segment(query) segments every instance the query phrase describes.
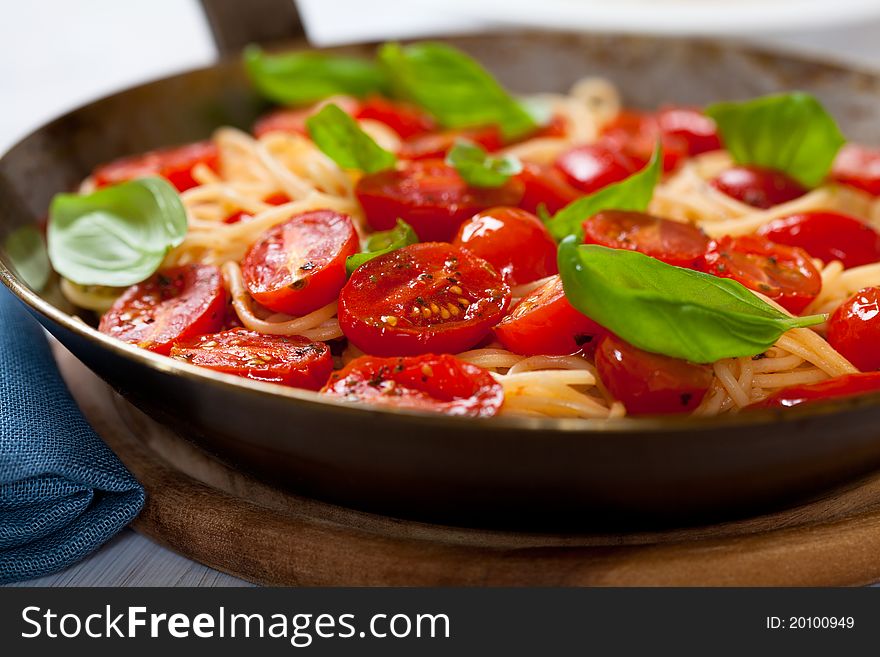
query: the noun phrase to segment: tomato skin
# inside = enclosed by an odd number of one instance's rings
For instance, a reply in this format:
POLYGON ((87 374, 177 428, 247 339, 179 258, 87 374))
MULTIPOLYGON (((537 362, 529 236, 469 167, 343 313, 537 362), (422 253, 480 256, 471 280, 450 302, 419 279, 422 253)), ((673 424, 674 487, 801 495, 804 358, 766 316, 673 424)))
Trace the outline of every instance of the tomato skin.
POLYGON ((863 289, 842 303, 832 315, 828 323, 827 338, 830 345, 860 370, 865 371, 880 370, 880 287, 869 287, 863 289))
POLYGON ((689 412, 698 407, 714 379, 710 367, 643 351, 608 333, 600 342, 596 350, 595 363, 600 380, 615 399, 622 402, 630 415, 654 415, 689 412))
POLYGON ((793 314, 799 314, 820 292, 822 283, 820 274, 813 264, 808 253, 799 248, 777 244, 758 236, 745 236, 735 238, 725 237, 711 243, 700 267, 704 272, 723 278, 730 278, 774 300, 793 314))
POLYGON ((542 222, 534 215, 522 209, 502 206, 484 210, 462 224, 452 243, 465 249, 487 261, 504 276, 510 286, 531 282, 557 273, 557 245, 542 222))
POLYGON ((438 412, 458 416, 487 417, 496 415, 503 403, 504 397, 502 386, 484 369, 460 360, 448 354, 427 354, 413 357, 379 358, 372 356, 358 357, 332 376, 322 392, 348 400, 415 410, 438 412))
POLYGON ((436 123, 432 117, 416 106, 405 103, 391 101, 381 96, 375 95, 363 100, 354 115, 356 119, 367 119, 377 121, 386 125, 393 130, 403 139, 407 139, 436 130, 436 123))
POLYGON ((575 309, 566 298, 560 277, 556 276, 522 299, 513 309, 494 329, 495 336, 508 351, 525 356, 542 355, 569 355, 581 352, 590 355, 595 349, 600 337, 606 333, 605 329, 575 309))
POLYGON ((505 144, 498 126, 485 126, 487 127, 443 131, 417 135, 403 142, 398 152, 399 157, 408 160, 443 159, 458 139, 474 142, 489 152, 497 151, 505 144))
POLYGON ((360 109, 357 99, 347 96, 336 96, 304 108, 283 108, 274 110, 258 118, 252 129, 254 136, 260 138, 272 132, 277 132, 309 136, 305 121, 328 103, 336 104, 340 109, 353 116, 360 109))
POLYGON ((428 242, 411 245, 373 259, 356 269, 340 293, 338 316, 341 329, 348 339, 365 353, 382 356, 414 355, 428 353, 457 353, 471 348, 487 335, 504 314, 510 302, 510 290, 502 278, 488 262, 462 249, 449 244, 428 242))
POLYGON ((608 148, 621 154, 629 159, 635 169, 643 168, 651 158, 658 141, 661 143, 663 152, 663 171, 668 172, 676 168, 688 155, 688 143, 683 137, 665 133, 660 128, 655 115, 628 110, 623 110, 602 131, 601 142, 608 148))
POLYGON ((756 234, 766 237, 775 243, 802 248, 813 257, 820 259, 826 263, 839 259, 846 269, 880 261, 880 234, 863 222, 850 216, 832 212, 807 212, 776 219, 761 227, 756 234))
POLYGON ((523 169, 516 177, 523 184, 524 194, 518 206, 532 213, 537 213, 539 206, 544 205, 549 213, 554 214, 584 194, 570 184, 562 171, 553 166, 544 166, 528 162, 523 162, 523 169))
POLYGON ((854 143, 846 143, 839 151, 832 167, 831 178, 837 182, 860 189, 874 196, 880 196, 880 149, 873 149, 854 143))
POLYGON ((170 353, 171 357, 202 367, 246 378, 317 391, 326 383, 334 367, 330 350, 325 343, 311 341, 301 336, 283 336, 267 335, 242 328, 235 328, 227 331, 205 335, 175 344, 170 353))
POLYGON ((346 281, 345 259, 358 251, 359 241, 350 217, 330 210, 319 210, 299 215, 266 231, 260 239, 251 246, 242 261, 243 280, 251 295, 258 303, 274 311, 296 316, 305 315, 333 301, 346 281))
POLYGON ((95 185, 101 187, 143 177, 156 176, 164 177, 181 192, 200 184, 192 177, 192 169, 199 164, 204 164, 215 171, 219 171, 219 152, 213 141, 203 141, 185 145, 158 149, 141 154, 122 158, 96 168, 93 174, 95 185))
POLYGON ((216 266, 195 264, 164 269, 143 282, 134 285, 121 295, 100 320, 99 331, 148 350, 167 355, 175 342, 219 330, 226 319, 226 294, 220 271, 216 266))
POLYGON ((584 194, 589 194, 626 178, 637 171, 638 167, 633 161, 616 149, 602 143, 596 143, 574 147, 557 158, 555 165, 566 177, 568 183, 584 194))
POLYGON ((701 261, 710 241, 699 228, 690 224, 665 219, 639 212, 614 210, 608 210, 598 213, 583 222, 584 236, 584 244, 594 244, 614 248, 638 251, 672 265, 682 267, 693 268, 701 261))
MULTIPOLYGON (((279 192, 270 195, 264 198, 263 202, 273 206, 282 205, 291 201, 291 200, 284 192, 279 192)), ((252 216, 241 209, 224 218, 223 222, 227 224, 232 224, 237 223, 247 218, 248 220, 252 216)))
POLYGON ((364 210, 369 225, 376 231, 388 230, 394 227, 398 217, 409 223, 422 241, 451 241, 462 223, 481 210, 499 205, 517 205, 523 194, 523 184, 512 178, 505 185, 495 188, 470 188, 456 171, 441 160, 421 160, 406 163, 404 167, 364 176, 357 182, 355 193, 364 210))
POLYGON ((793 386, 779 390, 767 398, 748 407, 751 408, 787 408, 827 400, 851 397, 866 394, 880 390, 880 372, 869 372, 846 375, 811 384, 793 386))
POLYGON ((671 106, 661 109, 656 115, 657 123, 661 132, 665 135, 673 136, 685 142, 687 154, 693 156, 712 151, 721 149, 722 147, 715 122, 696 108, 671 106))
POLYGON ((711 185, 723 193, 745 204, 761 209, 766 209, 798 198, 809 192, 802 185, 782 172, 755 166, 736 166, 724 171, 711 181, 711 185))

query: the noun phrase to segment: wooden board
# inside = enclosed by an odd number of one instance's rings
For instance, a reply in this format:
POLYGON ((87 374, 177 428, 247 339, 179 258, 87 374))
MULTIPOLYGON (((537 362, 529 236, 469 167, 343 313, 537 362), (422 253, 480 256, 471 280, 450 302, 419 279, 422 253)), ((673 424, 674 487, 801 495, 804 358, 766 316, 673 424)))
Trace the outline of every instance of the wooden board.
POLYGON ((445 527, 373 515, 303 498, 256 481, 217 461, 124 401, 69 353, 56 344, 56 356, 63 374, 86 417, 148 491, 147 503, 134 529, 196 561, 254 582, 273 585, 685 585, 860 585, 880 581, 880 472, 807 505, 761 517, 718 525, 659 532, 568 535, 524 534, 445 527))

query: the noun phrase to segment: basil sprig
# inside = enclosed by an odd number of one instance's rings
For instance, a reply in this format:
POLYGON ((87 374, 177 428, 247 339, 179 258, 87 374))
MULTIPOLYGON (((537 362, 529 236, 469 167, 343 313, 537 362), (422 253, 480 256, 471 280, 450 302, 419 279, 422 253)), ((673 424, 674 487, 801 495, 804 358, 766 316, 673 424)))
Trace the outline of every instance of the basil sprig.
POLYGON ((81 285, 128 286, 146 279, 158 269, 168 251, 182 242, 187 230, 186 211, 174 187, 161 178, 143 178, 100 189, 88 195, 57 194, 52 201, 47 232, 49 257, 54 270, 71 281, 81 285))
POLYGON ((743 102, 724 102, 711 105, 704 112, 717 123, 723 143, 737 164, 754 165, 782 171, 807 187, 815 187, 827 176, 837 152, 846 141, 834 119, 813 96, 800 92, 761 97, 743 102))
POLYGON ((310 136, 319 149, 344 169, 355 169, 370 173, 392 168, 396 162, 396 156, 378 145, 371 137, 364 132, 353 118, 334 104, 328 104, 305 121, 310 136))
POLYGON ((299 52, 271 55, 252 45, 244 50, 244 63, 247 74, 258 91, 268 99, 282 104, 295 105, 311 104, 333 95, 344 94, 363 97, 373 93, 385 93, 387 89, 387 77, 376 62, 363 59, 315 52, 299 52))
POLYGON ((607 186, 591 194, 578 199, 568 204, 547 221, 547 227, 558 242, 571 234, 583 238, 583 222, 603 210, 617 209, 621 210, 642 211, 646 210, 652 198, 654 189, 659 181, 662 170, 662 149, 658 142, 648 164, 641 170, 621 181, 607 186))
POLYGON ((457 140, 447 155, 446 162, 450 166, 454 167, 463 180, 470 186, 490 188, 503 186, 512 175, 522 172, 522 164, 517 157, 509 156, 491 156, 479 145, 466 140, 457 140))
POLYGON ((498 125, 506 139, 516 139, 534 131, 538 126, 534 116, 514 98, 474 59, 451 46, 434 42, 423 42, 405 46, 393 42, 380 47, 378 57, 389 76, 394 94, 419 105, 431 114, 446 128, 462 128, 489 125, 498 125))
POLYGON ((390 230, 374 233, 369 239, 366 245, 366 251, 350 256, 346 260, 346 269, 349 274, 368 261, 379 256, 418 242, 418 238, 412 227, 401 219, 397 219, 396 226, 390 230))
POLYGON ((595 245, 579 245, 573 236, 564 240, 559 248, 558 261, 566 297, 576 309, 630 343, 644 350, 698 363, 711 363, 723 358, 751 356, 764 352, 787 330, 822 323, 826 315, 791 317, 763 301, 738 282, 670 265, 635 251, 612 249, 595 245))

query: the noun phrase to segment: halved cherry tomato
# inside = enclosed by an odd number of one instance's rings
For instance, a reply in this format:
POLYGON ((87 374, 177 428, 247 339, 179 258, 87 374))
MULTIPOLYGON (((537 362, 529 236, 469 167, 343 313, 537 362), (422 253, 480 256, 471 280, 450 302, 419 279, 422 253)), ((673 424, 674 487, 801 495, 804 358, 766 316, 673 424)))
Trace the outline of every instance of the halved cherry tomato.
POLYGON ((355 119, 369 119, 383 123, 396 132, 403 140, 432 131, 436 129, 436 123, 432 117, 416 106, 401 102, 391 101, 381 96, 374 95, 361 102, 360 106, 354 114, 355 119))
POLYGON ((663 150, 663 169, 667 172, 676 168, 688 155, 689 144, 683 137, 663 132, 655 115, 628 110, 623 110, 603 129, 600 143, 628 158, 636 169, 642 168, 650 159, 659 140, 663 150))
POLYGON ((523 161, 523 169, 517 176, 524 186, 524 194, 518 206, 532 213, 537 213, 539 206, 543 204, 551 214, 555 213, 584 194, 571 185, 564 174, 554 166, 544 166, 523 161))
POLYGON ((296 216, 284 223, 270 229, 250 247, 242 262, 243 280, 253 298, 266 308, 291 315, 305 315, 331 302, 336 298, 346 279, 345 260, 358 251, 359 241, 350 217, 330 210, 319 210, 296 216))
POLYGON ((807 212, 773 220, 759 229, 758 234, 767 238, 776 243, 799 247, 808 252, 812 257, 821 259, 825 263, 835 260, 840 260, 846 269, 880 261, 880 234, 863 222, 853 217, 833 212, 807 212))
POLYGON ((272 111, 258 118, 253 127, 253 132, 256 137, 260 138, 271 132, 280 132, 308 136, 308 131, 306 127, 306 120, 328 103, 335 104, 348 114, 353 115, 358 111, 359 105, 357 99, 347 96, 336 96, 304 108, 284 108, 272 111))
POLYGON ((481 128, 463 129, 429 133, 415 136, 403 142, 398 152, 401 159, 416 160, 444 158, 457 140, 461 139, 476 143, 490 152, 500 149, 504 144, 500 130, 495 125, 481 128))
POLYGON ((798 315, 819 293, 822 285, 821 276, 813 264, 808 253, 799 248, 776 244, 759 236, 745 236, 735 238, 725 237, 711 243, 702 263, 702 271, 723 278, 730 278, 753 290, 760 292, 793 313, 798 315))
POLYGON ((724 171, 711 181, 712 186, 727 195, 746 204, 757 208, 764 209, 793 200, 806 194, 808 190, 783 172, 754 166, 736 166, 724 171))
POLYGON ((287 336, 267 335, 241 328, 237 328, 176 343, 170 353, 171 357, 214 370, 246 378, 317 391, 326 383, 332 371, 333 363, 330 351, 325 343, 311 341, 301 336, 287 336))
POLYGON ((524 356, 541 355, 570 355, 582 351, 588 355, 594 351, 599 337, 607 331, 571 306, 565 296, 560 276, 555 276, 547 282, 522 299, 513 309, 494 329, 495 337, 510 351, 524 356))
POLYGON ((502 206, 488 209, 479 213, 461 225, 453 244, 463 247, 492 264, 506 279, 511 286, 527 283, 557 273, 557 245, 539 218, 523 209, 502 206))
MULTIPOLYGON (((264 197, 263 202, 275 206, 284 204, 290 202, 291 199, 284 193, 280 192, 264 197)), ((226 217, 223 221, 227 224, 234 224, 246 218, 250 218, 252 216, 242 210, 239 210, 226 217)))
POLYGON ((488 334, 491 328, 503 315, 510 301, 510 288, 488 262, 460 248, 444 243, 421 243, 402 248, 373 259, 356 269, 340 294, 338 315, 340 326, 348 339, 366 353, 377 355, 411 355, 425 353, 457 353, 472 347, 488 334))
POLYGON ((383 171, 362 177, 356 185, 356 194, 364 210, 369 225, 376 231, 388 230, 394 227, 399 217, 411 225, 422 241, 450 241, 464 221, 485 208, 501 205, 517 205, 523 194, 522 183, 515 179, 508 180, 503 186, 495 188, 481 188, 469 187, 456 171, 441 160, 423 160, 406 163, 402 168, 383 171))
POLYGON ((880 391, 880 372, 869 372, 846 375, 811 384, 793 386, 779 390, 764 400, 751 405, 749 408, 787 408, 820 401, 850 397, 880 391))
POLYGON ((556 161, 556 167, 567 177, 567 182, 583 193, 592 193, 613 183, 619 182, 637 171, 639 167, 630 159, 616 148, 610 147, 602 142, 588 145, 577 146, 562 154, 556 161))
POLYGON ((880 196, 880 149, 870 148, 853 143, 847 143, 839 151, 832 167, 831 178, 837 182, 858 188, 874 196, 880 196))
POLYGON ((219 330, 226 318, 226 294, 220 271, 216 266, 193 264, 162 270, 145 281, 132 286, 118 298, 110 309, 102 317, 99 326, 100 331, 124 341, 155 352, 167 355, 175 342, 219 330))
POLYGON ((880 370, 880 287, 870 287, 861 290, 841 304, 831 317, 828 323, 827 339, 831 346, 858 368, 863 371, 880 370))
POLYGON ((672 265, 691 268, 703 257, 710 241, 701 230, 694 225, 670 220, 638 212, 615 210, 607 210, 599 213, 583 222, 584 242, 614 248, 638 251, 672 265))
POLYGON ((630 415, 682 413, 692 411, 700 404, 712 382, 713 376, 710 367, 640 350, 610 333, 600 341, 594 358, 600 380, 614 398, 622 402, 630 415))
POLYGON ((534 132, 526 137, 526 139, 543 138, 557 138, 567 136, 569 131, 569 125, 566 118, 558 114, 554 114, 546 124, 540 127, 534 132))
POLYGON ((413 357, 381 358, 370 356, 359 357, 332 375, 322 392, 351 401, 425 411, 431 411, 460 416, 495 416, 504 402, 503 388, 488 371, 447 354, 437 355, 427 354, 413 357))
POLYGON ((96 168, 93 174, 95 184, 99 187, 150 176, 160 176, 165 178, 181 192, 198 185, 192 174, 192 169, 199 164, 204 164, 215 171, 219 171, 219 152, 213 141, 204 141, 186 145, 159 149, 138 155, 122 158, 96 168))
POLYGON ((687 152, 690 157, 707 152, 721 149, 722 147, 715 122, 698 109, 686 107, 673 107, 662 108, 655 116, 660 130, 665 135, 670 135, 683 140, 687 145, 687 152))

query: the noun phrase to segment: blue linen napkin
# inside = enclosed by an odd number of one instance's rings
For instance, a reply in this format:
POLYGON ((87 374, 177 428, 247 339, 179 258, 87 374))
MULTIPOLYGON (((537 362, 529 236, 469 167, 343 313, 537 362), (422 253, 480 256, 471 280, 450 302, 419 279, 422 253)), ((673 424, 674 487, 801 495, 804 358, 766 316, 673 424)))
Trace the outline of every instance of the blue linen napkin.
POLYGON ((16 298, 0 282, 0 583, 24 580, 58 571, 82 559, 124 528, 142 509, 145 497, 144 490, 84 419, 62 380, 41 329, 16 298))

